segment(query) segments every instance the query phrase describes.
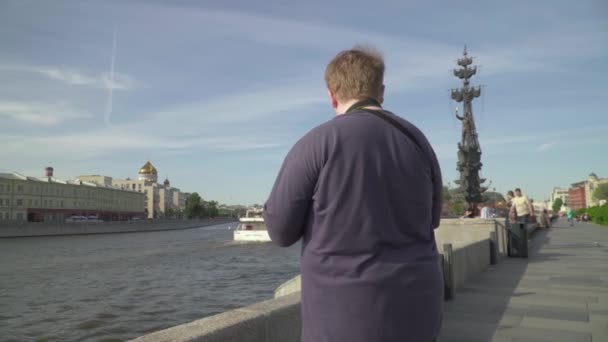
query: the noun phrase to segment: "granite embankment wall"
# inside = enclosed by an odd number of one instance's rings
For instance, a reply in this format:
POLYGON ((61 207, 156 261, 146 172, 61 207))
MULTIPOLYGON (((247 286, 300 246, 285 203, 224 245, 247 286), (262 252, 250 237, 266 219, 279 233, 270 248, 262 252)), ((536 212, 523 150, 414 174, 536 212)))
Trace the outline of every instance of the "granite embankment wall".
POLYGON ((65 223, 60 222, 54 223, 21 222, 3 223, 0 226, 0 238, 69 235, 103 234, 114 233, 124 233, 153 231, 172 230, 196 228, 206 226, 231 222, 236 220, 232 218, 219 217, 221 218, 216 218, 196 220, 173 220, 131 221, 122 221, 90 223, 79 223, 75 222, 65 223))
MULTIPOLYGON (((171 341, 182 342, 250 342, 267 341, 296 342, 300 341, 300 280, 299 276, 280 286, 275 292, 275 299, 269 300, 153 333, 138 338, 132 341, 141 342, 167 342, 171 341)), ((506 228, 504 220, 486 219, 446 219, 441 221, 441 226, 435 231, 438 248, 441 254, 440 261, 443 267, 446 292, 446 299, 452 299, 456 294, 457 288, 463 284, 465 280, 498 262, 507 254, 506 228)), ((537 226, 532 224, 529 229, 531 233, 537 226)))

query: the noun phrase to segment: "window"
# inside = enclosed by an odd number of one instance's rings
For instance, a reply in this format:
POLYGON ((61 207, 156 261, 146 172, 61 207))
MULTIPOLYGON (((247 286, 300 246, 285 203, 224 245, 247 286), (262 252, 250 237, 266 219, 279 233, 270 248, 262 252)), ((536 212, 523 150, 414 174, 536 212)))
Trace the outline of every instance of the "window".
POLYGON ((46 206, 47 205, 47 201, 46 198, 43 202, 43 205, 46 206))
POLYGON ((4 205, 3 204, 3 200, 4 199, 0 198, 0 206, 4 205))
MULTIPOLYGON (((8 183, 6 186, 6 192, 10 192, 10 186, 8 183)), ((8 216, 8 213, 7 214, 8 216)))
POLYGON ((28 206, 31 206, 32 204, 32 199, 28 199, 27 204, 28 202, 28 206))
POLYGON ((10 206, 10 199, 7 199, 5 200, 6 206, 10 206))
POLYGON ((17 213, 16 215, 16 219, 19 220, 23 220, 23 214, 21 213, 17 213))
POLYGON ((38 206, 38 199, 35 199, 34 201, 34 205, 37 206, 38 206))
POLYGON ((64 201, 61 201, 60 204, 61 207, 64 207, 64 201))
POLYGON ((22 193, 23 191, 23 185, 17 185, 17 192, 22 193))
POLYGON ((0 192, 3 192, 4 190, 4 185, 2 184, 0 184, 0 192))
POLYGON ((49 200, 49 206, 53 206, 53 200, 51 200, 53 199, 49 200))
POLYGON ((6 212, 5 215, 5 220, 9 220, 10 218, 10 216, 8 212, 6 212))
POLYGON ((23 199, 17 199, 16 204, 18 206, 22 206, 23 204, 23 199))

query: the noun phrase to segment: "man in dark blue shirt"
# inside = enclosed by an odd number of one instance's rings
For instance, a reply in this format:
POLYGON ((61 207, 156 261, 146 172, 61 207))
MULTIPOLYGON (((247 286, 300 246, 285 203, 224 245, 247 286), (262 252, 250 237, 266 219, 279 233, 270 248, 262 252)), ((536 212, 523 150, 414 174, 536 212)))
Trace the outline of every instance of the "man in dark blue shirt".
POLYGON ((290 246, 302 238, 302 342, 376 342, 431 341, 439 334, 443 287, 443 281, 433 230, 439 226, 442 194, 441 172, 434 152, 423 133, 407 121, 382 109, 384 90, 383 80, 385 67, 382 55, 374 50, 357 47, 340 53, 327 66, 325 77, 331 104, 337 116, 307 133, 289 152, 284 161, 265 207, 264 217, 271 239, 280 246, 290 246))

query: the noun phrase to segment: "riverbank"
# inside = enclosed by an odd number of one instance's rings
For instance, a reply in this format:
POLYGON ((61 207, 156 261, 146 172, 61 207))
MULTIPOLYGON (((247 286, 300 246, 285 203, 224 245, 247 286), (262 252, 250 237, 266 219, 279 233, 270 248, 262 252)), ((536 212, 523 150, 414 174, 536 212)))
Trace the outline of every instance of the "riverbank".
POLYGON ((164 220, 142 221, 114 221, 93 223, 77 222, 72 222, 68 223, 62 222, 43 223, 39 222, 19 222, 4 224, 0 225, 0 238, 32 237, 49 236, 76 235, 102 234, 144 232, 170 230, 190 229, 195 228, 232 222, 236 222, 236 219, 229 217, 219 217, 199 220, 164 220))

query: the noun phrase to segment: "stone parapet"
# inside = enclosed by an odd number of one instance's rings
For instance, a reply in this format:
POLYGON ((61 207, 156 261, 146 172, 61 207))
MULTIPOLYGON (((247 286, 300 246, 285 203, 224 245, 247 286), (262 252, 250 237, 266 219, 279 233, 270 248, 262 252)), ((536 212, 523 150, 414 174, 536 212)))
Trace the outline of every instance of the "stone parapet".
POLYGON ((299 292, 279 298, 261 302, 248 306, 205 318, 140 337, 131 341, 136 342, 235 342, 295 342, 300 340, 301 325, 300 318, 300 297, 299 292))
MULTIPOLYGON (((198 341, 203 342, 242 342, 267 341, 296 342, 300 341, 301 322, 300 309, 300 294, 301 284, 300 275, 280 285, 276 290, 274 299, 199 320, 147 335, 134 340, 138 342, 198 341)), ((501 256, 506 255, 506 231, 504 219, 448 219, 441 221, 441 225, 435 232, 445 279, 446 299, 453 299, 458 288, 469 279, 499 261, 501 256)))

